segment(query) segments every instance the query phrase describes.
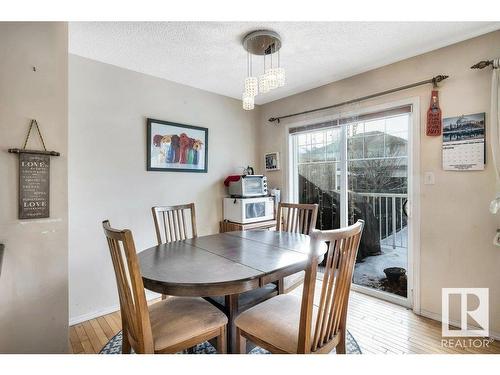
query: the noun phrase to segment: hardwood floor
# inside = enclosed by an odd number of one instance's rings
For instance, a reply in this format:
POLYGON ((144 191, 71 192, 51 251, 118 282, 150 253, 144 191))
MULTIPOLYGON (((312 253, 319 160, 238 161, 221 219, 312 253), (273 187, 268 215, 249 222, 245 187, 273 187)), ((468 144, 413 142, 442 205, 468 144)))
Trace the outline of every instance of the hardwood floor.
MULTIPOLYGON (((430 319, 418 316, 408 309, 353 291, 350 297, 348 319, 348 329, 356 340, 364 354, 416 354, 421 353, 464 354, 473 353, 500 354, 500 341, 494 341, 486 348, 449 348, 441 346, 441 323, 430 319)), ((73 353, 98 353, 101 349, 121 328, 120 312, 115 312, 70 327, 70 346, 73 353)), ((293 293, 301 293, 297 288, 293 293)))

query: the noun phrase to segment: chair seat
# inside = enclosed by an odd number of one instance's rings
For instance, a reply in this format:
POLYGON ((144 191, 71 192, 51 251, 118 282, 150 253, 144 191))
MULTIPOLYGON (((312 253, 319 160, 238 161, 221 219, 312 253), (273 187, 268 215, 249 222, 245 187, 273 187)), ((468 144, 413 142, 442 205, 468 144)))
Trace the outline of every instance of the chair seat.
MULTIPOLYGON (((236 326, 245 332, 283 351, 290 353, 297 353, 301 305, 301 300, 293 295, 283 294, 272 298, 241 313, 235 320, 236 326)), ((313 338, 317 313, 317 307, 313 305, 313 314, 311 334, 311 341, 313 338)))
POLYGON ((283 289, 285 293, 288 293, 293 290, 304 282, 305 275, 305 271, 300 271, 300 272, 284 277, 283 282, 283 289))
POLYGON ((176 297, 171 297, 156 303, 149 307, 149 312, 155 351, 159 351, 163 349, 180 343, 195 337, 214 330, 223 326, 228 322, 227 316, 210 303, 200 298, 176 297))

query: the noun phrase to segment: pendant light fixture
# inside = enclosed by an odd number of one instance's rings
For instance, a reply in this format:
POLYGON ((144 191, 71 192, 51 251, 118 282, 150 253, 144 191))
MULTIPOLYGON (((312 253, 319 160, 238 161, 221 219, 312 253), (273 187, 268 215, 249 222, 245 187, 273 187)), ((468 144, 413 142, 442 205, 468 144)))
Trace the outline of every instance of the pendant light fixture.
POLYGON ((272 90, 285 85, 285 70, 281 66, 280 58, 281 40, 280 36, 275 32, 267 30, 259 30, 246 35, 243 40, 243 46, 247 53, 247 76, 244 82, 244 91, 242 97, 243 109, 248 110, 254 109, 255 96, 259 94, 264 94, 272 90), (252 59, 253 55, 262 56, 263 60, 263 70, 261 75, 257 77, 253 75, 252 59))

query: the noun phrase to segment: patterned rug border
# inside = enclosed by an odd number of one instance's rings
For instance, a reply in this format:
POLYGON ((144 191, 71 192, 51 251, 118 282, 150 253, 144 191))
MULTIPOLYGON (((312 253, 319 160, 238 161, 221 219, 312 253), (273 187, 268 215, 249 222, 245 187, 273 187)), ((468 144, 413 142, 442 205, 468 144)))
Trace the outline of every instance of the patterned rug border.
MULTIPOLYGON (((120 331, 116 334, 115 334, 101 350, 98 354, 121 354, 122 331, 120 331)), ((346 344, 346 348, 347 354, 362 354, 361 348, 355 339, 349 331, 347 331, 346 344)), ((197 345, 194 349, 194 354, 216 354, 216 350, 208 341, 197 345)), ((272 354, 264 349, 259 347, 255 347, 247 354, 272 354)), ((335 350, 330 353, 330 354, 334 354, 335 350)))

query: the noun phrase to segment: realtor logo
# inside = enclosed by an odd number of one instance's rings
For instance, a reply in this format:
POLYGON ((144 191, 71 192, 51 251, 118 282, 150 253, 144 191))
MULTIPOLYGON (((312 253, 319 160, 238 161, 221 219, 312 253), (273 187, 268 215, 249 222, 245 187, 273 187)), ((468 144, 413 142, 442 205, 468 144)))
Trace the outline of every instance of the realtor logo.
POLYGON ((489 334, 489 288, 442 288, 442 337, 487 337, 489 334), (449 315, 450 311, 450 298, 458 298, 460 303, 460 321, 459 323, 460 329, 450 329, 450 320, 449 315))

